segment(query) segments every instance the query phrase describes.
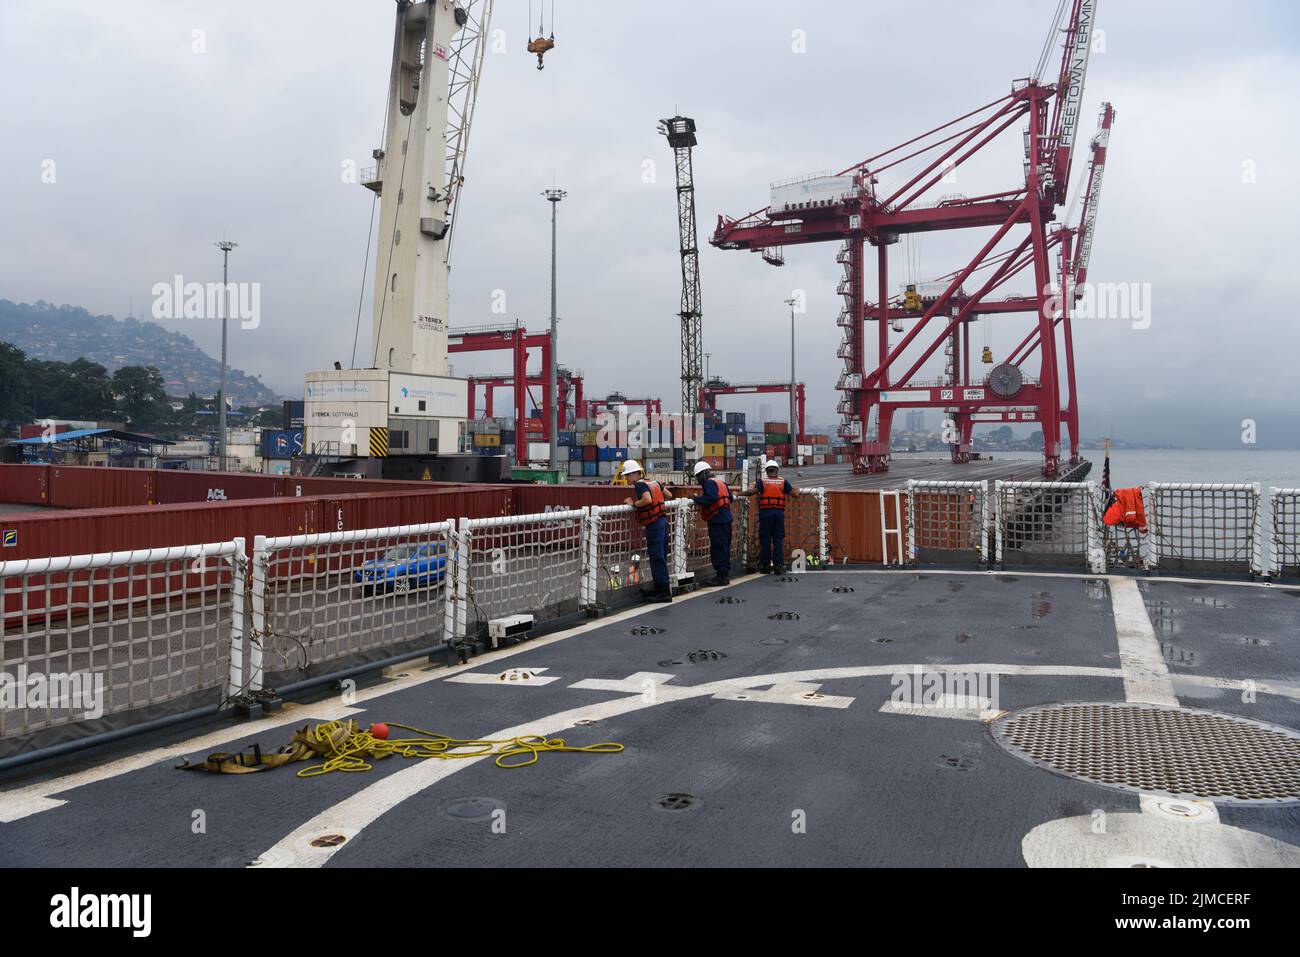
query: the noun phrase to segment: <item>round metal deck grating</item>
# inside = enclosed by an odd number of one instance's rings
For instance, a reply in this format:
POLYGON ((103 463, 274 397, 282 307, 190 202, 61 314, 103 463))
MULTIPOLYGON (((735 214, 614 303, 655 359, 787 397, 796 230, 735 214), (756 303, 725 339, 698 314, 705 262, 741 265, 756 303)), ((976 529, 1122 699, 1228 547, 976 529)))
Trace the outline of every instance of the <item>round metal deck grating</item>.
POLYGON ((1049 770, 1109 787, 1185 799, 1205 799, 1229 803, 1300 803, 1300 733, 1274 725, 1205 710, 1113 702, 1109 703, 1064 703, 1031 707, 1002 716, 990 726, 995 741, 1014 756, 1049 770))

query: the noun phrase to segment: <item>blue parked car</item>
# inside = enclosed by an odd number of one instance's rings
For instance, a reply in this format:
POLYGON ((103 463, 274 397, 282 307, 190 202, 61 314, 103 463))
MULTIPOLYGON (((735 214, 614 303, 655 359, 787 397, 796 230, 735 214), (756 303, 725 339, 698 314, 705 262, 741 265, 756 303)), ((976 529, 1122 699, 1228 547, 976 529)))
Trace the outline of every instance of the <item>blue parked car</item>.
POLYGON ((363 586, 363 595, 369 595, 378 592, 406 593, 414 587, 424 587, 441 581, 445 573, 446 556, 444 543, 426 543, 419 545, 401 545, 388 550, 382 557, 366 561, 354 573, 354 581, 363 586))

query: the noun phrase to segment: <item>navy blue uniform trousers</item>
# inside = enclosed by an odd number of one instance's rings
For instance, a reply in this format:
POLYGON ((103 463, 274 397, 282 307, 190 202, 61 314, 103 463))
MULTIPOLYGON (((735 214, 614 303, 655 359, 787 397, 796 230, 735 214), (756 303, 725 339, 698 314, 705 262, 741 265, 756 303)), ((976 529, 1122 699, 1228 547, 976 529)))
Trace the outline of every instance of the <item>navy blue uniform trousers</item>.
POLYGON ((759 513, 760 567, 765 567, 770 563, 784 565, 785 512, 779 509, 761 509, 759 513))
POLYGON ((654 583, 659 590, 667 590, 670 584, 667 560, 668 534, 669 522, 665 515, 645 527, 648 557, 654 583))

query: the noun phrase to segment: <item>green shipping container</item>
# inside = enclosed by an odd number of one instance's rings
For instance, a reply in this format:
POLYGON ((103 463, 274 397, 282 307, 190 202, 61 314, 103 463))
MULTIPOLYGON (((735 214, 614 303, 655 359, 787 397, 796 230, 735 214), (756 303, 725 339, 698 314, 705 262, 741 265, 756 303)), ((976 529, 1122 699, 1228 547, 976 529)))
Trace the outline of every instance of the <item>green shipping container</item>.
POLYGON ((511 470, 511 480, 557 485, 566 482, 567 471, 563 469, 551 470, 516 467, 511 470))

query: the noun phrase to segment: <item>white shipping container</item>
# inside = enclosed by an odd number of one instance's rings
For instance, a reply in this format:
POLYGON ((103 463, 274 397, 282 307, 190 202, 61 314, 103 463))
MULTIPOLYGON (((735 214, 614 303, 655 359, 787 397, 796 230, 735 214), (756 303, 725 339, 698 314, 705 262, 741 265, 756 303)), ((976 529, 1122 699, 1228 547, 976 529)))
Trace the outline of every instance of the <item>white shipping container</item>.
POLYGON ((550 453, 550 448, 549 443, 543 442, 528 442, 528 458, 529 462, 549 463, 550 453))
POLYGON ((814 455, 813 460, 813 465, 822 465, 826 464, 826 455, 822 454, 814 455))
POLYGON ((823 207, 836 204, 856 192, 851 176, 822 175, 791 182, 774 183, 771 188, 771 212, 791 211, 823 207))
POLYGON ((583 462, 571 460, 569 463, 569 475, 572 477, 582 477, 583 473, 583 462))
POLYGON ((602 477, 612 477, 615 466, 622 463, 606 460, 598 461, 598 475, 602 477))

